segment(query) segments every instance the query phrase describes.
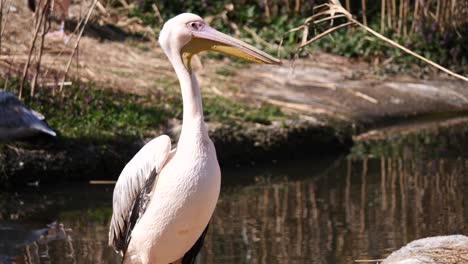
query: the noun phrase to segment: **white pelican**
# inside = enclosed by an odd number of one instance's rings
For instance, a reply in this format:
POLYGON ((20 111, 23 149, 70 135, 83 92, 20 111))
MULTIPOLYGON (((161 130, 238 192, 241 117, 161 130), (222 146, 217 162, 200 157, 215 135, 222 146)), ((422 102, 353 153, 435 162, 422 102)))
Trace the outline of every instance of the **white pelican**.
POLYGON ((115 186, 113 197, 113 214, 110 226, 109 244, 123 254, 123 263, 140 263, 144 264, 193 263, 202 245, 208 224, 216 205, 220 188, 220 171, 214 146, 208 135, 207 127, 204 121, 200 90, 195 76, 192 71, 190 61, 193 55, 206 50, 217 51, 253 62, 269 64, 281 64, 279 60, 243 42, 212 29, 197 15, 185 13, 177 16, 167 21, 160 32, 159 43, 172 64, 180 83, 183 102, 183 125, 177 148, 171 151, 171 142, 168 136, 164 135, 157 137, 145 145, 124 168, 115 186))
MULTIPOLYGON (((50 0, 50 11, 57 15, 60 19, 60 27, 58 31, 54 31, 47 33, 47 37, 57 37, 62 38, 66 36, 64 29, 65 29, 65 20, 68 15, 68 11, 72 0, 50 0)), ((47 2, 47 0, 27 0, 27 4, 31 11, 35 12, 37 8, 42 9, 47 2)))
POLYGON ((0 90, 0 141, 5 140, 12 140, 30 136, 39 133, 44 133, 52 136, 56 136, 56 134, 52 129, 51 130, 43 120, 44 116, 39 113, 29 109, 15 96, 13 94, 0 90))

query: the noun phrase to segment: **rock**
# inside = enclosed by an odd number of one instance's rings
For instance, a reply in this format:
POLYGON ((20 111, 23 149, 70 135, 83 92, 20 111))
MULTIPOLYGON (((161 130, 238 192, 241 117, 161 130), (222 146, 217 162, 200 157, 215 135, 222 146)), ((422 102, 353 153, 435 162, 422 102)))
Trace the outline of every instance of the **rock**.
POLYGON ((468 237, 463 235, 450 235, 448 236, 441 236, 429 237, 413 241, 398 250, 394 252, 383 261, 382 264, 414 264, 443 263, 447 264, 464 263, 468 263, 468 237))

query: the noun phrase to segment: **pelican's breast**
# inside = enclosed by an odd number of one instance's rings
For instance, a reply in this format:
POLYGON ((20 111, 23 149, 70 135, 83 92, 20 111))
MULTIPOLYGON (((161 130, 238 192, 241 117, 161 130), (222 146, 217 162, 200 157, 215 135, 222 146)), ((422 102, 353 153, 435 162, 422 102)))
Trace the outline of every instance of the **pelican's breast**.
POLYGON ((220 189, 220 171, 213 143, 209 139, 198 148, 178 149, 175 155, 163 169, 155 187, 153 196, 147 210, 133 231, 129 249, 130 252, 133 244, 141 251, 142 247, 147 249, 148 257, 152 263, 169 263, 175 261, 184 255, 198 239, 208 224, 216 205, 220 189))

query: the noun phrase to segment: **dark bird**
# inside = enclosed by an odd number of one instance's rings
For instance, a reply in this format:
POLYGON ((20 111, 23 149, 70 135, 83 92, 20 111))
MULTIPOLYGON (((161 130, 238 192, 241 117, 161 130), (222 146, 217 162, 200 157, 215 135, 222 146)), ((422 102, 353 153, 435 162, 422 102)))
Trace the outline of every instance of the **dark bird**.
POLYGON ((27 108, 17 97, 10 93, 0 90, 0 141, 13 140, 30 136, 40 133, 44 133, 52 136, 56 136, 56 133, 51 129, 50 129, 44 121, 44 116, 41 114, 27 108))

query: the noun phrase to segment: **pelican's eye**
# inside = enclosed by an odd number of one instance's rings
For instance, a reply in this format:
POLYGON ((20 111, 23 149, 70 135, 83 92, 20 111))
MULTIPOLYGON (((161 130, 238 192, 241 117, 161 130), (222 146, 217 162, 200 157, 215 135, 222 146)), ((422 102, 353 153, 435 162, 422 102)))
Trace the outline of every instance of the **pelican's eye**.
POLYGON ((192 30, 199 31, 205 26, 203 22, 195 21, 194 22, 190 22, 186 25, 192 30))

